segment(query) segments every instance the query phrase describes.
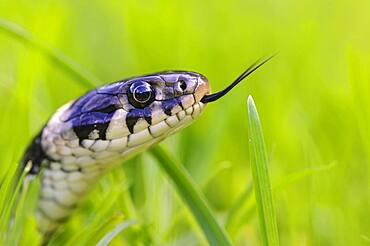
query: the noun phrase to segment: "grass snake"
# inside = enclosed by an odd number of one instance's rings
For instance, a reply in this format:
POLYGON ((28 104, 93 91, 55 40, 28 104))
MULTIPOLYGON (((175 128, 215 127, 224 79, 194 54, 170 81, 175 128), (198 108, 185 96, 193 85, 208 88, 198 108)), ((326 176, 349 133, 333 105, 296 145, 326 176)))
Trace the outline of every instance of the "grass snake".
POLYGON ((51 116, 46 124, 31 142, 25 152, 22 162, 23 168, 28 167, 29 176, 41 176, 41 184, 36 214, 39 231, 45 236, 53 234, 60 225, 67 220, 82 198, 104 174, 125 160, 157 143, 193 122, 200 114, 207 103, 215 101, 223 96, 246 77, 270 59, 271 57, 253 64, 234 81, 222 91, 211 94, 210 85, 206 77, 198 73, 183 71, 168 71, 141 76, 118 81, 95 89, 61 107, 51 116))

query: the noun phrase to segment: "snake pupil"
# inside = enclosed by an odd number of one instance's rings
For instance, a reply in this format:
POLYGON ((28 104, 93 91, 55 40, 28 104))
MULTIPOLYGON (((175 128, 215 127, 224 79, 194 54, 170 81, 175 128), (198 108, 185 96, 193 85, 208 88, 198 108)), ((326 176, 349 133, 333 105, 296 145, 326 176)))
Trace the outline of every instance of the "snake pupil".
POLYGON ((134 106, 138 108, 142 108, 148 105, 152 102, 154 101, 154 92, 150 84, 149 84, 145 82, 135 82, 130 86, 129 97, 130 103, 134 106))
POLYGON ((141 103, 143 103, 147 102, 150 98, 151 94, 151 90, 144 86, 140 86, 136 88, 133 95, 135 99, 136 100, 141 103))

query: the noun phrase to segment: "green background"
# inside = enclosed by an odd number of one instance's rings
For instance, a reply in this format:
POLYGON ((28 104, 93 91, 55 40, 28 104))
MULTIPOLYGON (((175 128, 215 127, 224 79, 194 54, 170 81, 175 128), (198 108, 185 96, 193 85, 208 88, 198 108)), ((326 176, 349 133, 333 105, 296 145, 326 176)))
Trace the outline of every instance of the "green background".
MULTIPOLYGON (((370 2, 366 0, 350 1, 341 0, 301 1, 288 0, 278 1, 194 1, 0 1, 0 17, 18 24, 30 31, 36 38, 56 48, 104 81, 109 82, 131 76, 170 69, 198 71, 208 77, 214 92, 221 89, 258 58, 278 52, 276 56, 223 99, 207 106, 199 120, 186 129, 163 142, 186 168, 204 192, 220 223, 224 224, 238 199, 251 181, 248 141, 247 96, 252 94, 257 105, 264 130, 270 166, 281 245, 369 245, 370 241, 370 71, 370 2)), ((58 237, 54 244, 72 243, 93 244, 121 218, 136 220, 137 226, 121 233, 111 245, 144 245, 148 244, 193 245, 206 245, 205 238, 168 179, 149 155, 144 153, 123 165, 102 180, 58 237), (101 230, 102 221, 108 225, 101 230)), ((84 93, 87 89, 35 49, 0 30, 0 178, 4 179, 8 169, 16 166, 26 145, 58 107, 84 93)), ((253 197, 249 197, 232 221, 228 221, 227 229, 235 245, 258 245, 260 241, 253 197)), ((34 226, 30 202, 25 204, 27 214, 22 220, 17 239, 22 244, 35 245, 39 239, 34 226)), ((29 194, 30 199, 37 197, 34 191, 29 194)))

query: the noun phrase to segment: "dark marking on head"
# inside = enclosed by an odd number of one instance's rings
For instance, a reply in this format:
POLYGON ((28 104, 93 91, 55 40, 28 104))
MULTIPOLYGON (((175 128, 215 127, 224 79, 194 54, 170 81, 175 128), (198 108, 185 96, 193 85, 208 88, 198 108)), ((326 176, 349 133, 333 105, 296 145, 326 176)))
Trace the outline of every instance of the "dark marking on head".
POLYGON ((183 108, 183 106, 180 98, 172 98, 174 99, 163 101, 162 100, 161 107, 163 111, 164 111, 166 115, 170 116, 172 115, 171 113, 172 109, 178 105, 183 108))
POLYGON ((107 123, 90 125, 78 126, 73 128, 75 132, 79 139, 81 145, 82 140, 87 139, 89 139, 89 136, 92 131, 97 130, 99 133, 99 139, 106 140, 106 131, 108 127, 109 123, 108 121, 107 123))
POLYGON ((141 109, 134 109, 130 110, 128 114, 126 116, 126 124, 131 134, 134 133, 134 127, 136 123, 137 123, 139 119, 145 119, 148 124, 151 125, 152 121, 151 109, 148 107, 141 109))
POLYGON ((91 112, 82 114, 79 118, 76 118, 72 120, 72 124, 74 132, 78 136, 80 144, 81 144, 82 140, 87 139, 89 139, 89 135, 95 130, 98 131, 99 135, 99 139, 106 140, 106 131, 109 125, 110 121, 114 114, 114 111, 109 113, 97 112, 91 112))

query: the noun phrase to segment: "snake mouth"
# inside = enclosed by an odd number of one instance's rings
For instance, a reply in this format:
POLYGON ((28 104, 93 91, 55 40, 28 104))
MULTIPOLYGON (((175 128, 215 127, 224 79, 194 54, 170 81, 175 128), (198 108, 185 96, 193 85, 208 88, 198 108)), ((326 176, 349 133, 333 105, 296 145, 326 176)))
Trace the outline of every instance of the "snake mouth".
POLYGON ((274 55, 271 56, 265 59, 260 59, 255 62, 250 66, 236 79, 229 85, 224 89, 218 92, 211 94, 203 96, 201 100, 199 100, 203 103, 207 103, 215 101, 219 99, 225 95, 238 84, 242 81, 248 76, 271 59, 274 55))

